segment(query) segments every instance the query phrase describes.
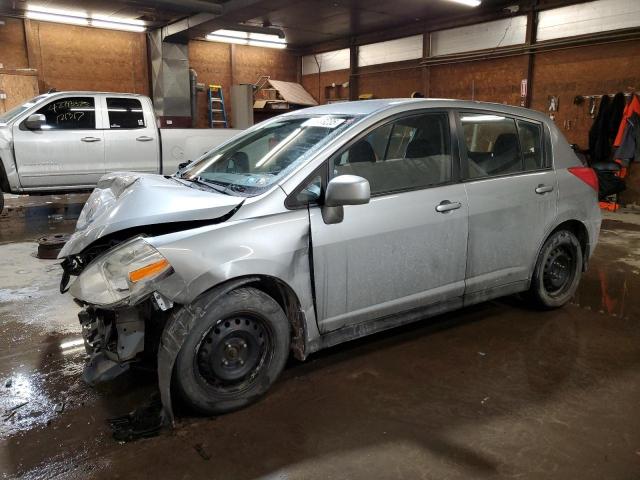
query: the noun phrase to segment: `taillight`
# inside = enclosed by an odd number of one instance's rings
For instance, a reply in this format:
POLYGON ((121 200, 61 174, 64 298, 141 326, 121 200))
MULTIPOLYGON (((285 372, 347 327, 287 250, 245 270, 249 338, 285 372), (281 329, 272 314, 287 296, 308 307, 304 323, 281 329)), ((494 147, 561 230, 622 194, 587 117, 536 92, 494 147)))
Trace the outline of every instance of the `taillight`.
POLYGON ((571 167, 567 169, 571 173, 598 192, 599 186, 598 178, 595 172, 592 168, 586 167, 571 167))

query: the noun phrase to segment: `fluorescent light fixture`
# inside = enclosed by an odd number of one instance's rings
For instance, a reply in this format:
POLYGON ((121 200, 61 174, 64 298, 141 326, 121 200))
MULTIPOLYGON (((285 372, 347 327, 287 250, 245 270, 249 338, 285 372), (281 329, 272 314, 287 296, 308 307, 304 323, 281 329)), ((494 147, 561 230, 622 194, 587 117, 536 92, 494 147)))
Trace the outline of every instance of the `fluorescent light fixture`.
POLYGON ((481 4, 481 0, 448 0, 448 1, 465 5, 471 7, 477 7, 481 4))
POLYGON ((286 43, 278 43, 262 41, 253 40, 249 40, 248 44, 249 46, 262 47, 270 48, 283 49, 287 47, 286 43))
POLYGON ((44 21, 61 23, 88 26, 90 21, 86 18, 45 13, 41 12, 27 11, 25 16, 30 19, 44 21))
POLYGON ((228 37, 224 36, 209 34, 206 36, 206 40, 217 42, 228 43, 240 44, 244 45, 248 45, 248 40, 228 37))
POLYGON ((216 42, 229 43, 261 47, 282 49, 287 47, 286 40, 277 35, 239 31, 235 30, 219 29, 205 36, 207 40, 216 42))
POLYGON ((145 26, 126 24, 128 23, 123 23, 107 21, 91 19, 91 26, 99 28, 104 28, 108 29, 121 30, 135 32, 143 32, 147 30, 145 26))
POLYGON ((34 5, 27 5, 26 17, 30 19, 52 22, 110 29, 138 32, 143 32, 147 30, 144 22, 134 19, 116 19, 102 15, 93 15, 89 16, 86 11, 76 10, 65 10, 34 5))

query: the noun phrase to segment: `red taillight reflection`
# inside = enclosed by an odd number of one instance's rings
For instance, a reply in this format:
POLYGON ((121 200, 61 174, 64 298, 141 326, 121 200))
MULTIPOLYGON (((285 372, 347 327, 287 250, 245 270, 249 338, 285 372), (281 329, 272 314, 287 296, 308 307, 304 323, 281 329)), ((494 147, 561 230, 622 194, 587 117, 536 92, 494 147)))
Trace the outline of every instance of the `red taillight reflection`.
POLYGON ((599 189, 599 184, 597 176, 595 172, 592 168, 586 167, 571 167, 567 170, 591 187, 597 192, 599 189))

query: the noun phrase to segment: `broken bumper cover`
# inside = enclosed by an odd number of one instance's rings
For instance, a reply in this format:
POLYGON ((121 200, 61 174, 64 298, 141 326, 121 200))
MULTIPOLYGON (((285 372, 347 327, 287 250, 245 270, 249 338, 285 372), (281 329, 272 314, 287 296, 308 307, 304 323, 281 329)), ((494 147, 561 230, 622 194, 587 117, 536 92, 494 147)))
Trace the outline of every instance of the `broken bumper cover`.
POLYGON ((89 306, 78 313, 86 350, 89 357, 85 366, 83 378, 88 384, 93 385, 111 380, 128 370, 129 366, 144 349, 145 331, 145 322, 140 316, 137 309, 130 309, 114 312, 99 310, 89 306))

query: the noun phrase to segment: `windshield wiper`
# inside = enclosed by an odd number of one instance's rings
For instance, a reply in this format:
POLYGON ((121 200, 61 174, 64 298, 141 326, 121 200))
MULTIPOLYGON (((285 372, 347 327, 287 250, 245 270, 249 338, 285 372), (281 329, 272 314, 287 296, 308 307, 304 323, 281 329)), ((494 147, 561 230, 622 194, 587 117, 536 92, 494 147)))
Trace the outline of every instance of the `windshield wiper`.
POLYGON ((232 195, 227 192, 226 184, 222 184, 218 182, 208 181, 210 180, 205 180, 200 176, 189 179, 184 179, 197 184, 202 185, 215 191, 221 193, 228 195, 232 195))

